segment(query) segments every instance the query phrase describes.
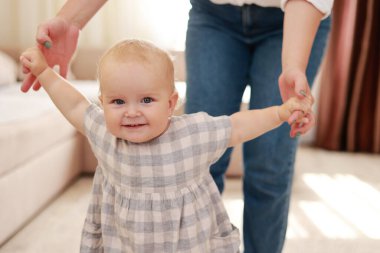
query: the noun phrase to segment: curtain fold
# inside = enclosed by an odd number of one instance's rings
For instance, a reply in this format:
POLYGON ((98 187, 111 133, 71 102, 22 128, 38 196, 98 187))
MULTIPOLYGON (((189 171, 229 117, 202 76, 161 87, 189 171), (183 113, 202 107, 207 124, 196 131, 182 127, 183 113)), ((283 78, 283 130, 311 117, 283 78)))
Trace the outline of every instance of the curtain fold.
POLYGON ((380 153, 380 80, 379 76, 380 64, 380 14, 380 2, 376 0, 359 1, 355 0, 346 1, 342 0, 335 0, 333 12, 332 28, 329 42, 321 73, 320 99, 319 101, 316 146, 332 150, 360 152, 380 153))

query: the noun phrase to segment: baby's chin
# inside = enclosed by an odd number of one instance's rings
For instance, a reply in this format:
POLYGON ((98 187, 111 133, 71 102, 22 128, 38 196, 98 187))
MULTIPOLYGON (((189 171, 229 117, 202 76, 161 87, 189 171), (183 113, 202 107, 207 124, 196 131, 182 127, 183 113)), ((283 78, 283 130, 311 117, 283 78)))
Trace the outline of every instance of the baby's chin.
POLYGON ((128 142, 140 144, 138 143, 145 143, 150 141, 156 138, 161 135, 160 133, 160 135, 152 136, 120 136, 114 135, 118 138, 128 142))
POLYGON ((152 138, 131 138, 123 139, 123 140, 133 143, 139 144, 148 142, 156 138, 156 137, 152 138))
POLYGON ((158 131, 148 131, 134 132, 132 131, 128 133, 124 131, 119 131, 117 130, 113 131, 107 127, 108 130, 111 134, 119 139, 133 143, 144 143, 149 142, 159 137, 165 132, 167 131, 169 124, 165 128, 158 131))

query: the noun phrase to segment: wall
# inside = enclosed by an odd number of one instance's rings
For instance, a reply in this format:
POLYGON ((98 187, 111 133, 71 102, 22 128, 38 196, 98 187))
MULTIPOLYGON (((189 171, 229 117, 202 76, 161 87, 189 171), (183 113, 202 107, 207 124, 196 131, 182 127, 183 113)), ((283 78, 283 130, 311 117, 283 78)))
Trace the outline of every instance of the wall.
MULTIPOLYGON (((180 51, 184 49, 184 44, 188 15, 188 11, 190 7, 189 1, 167 0, 113 0, 107 2, 101 10, 89 22, 81 33, 80 39, 78 47, 104 49, 109 47, 116 42, 122 39, 130 37, 145 39, 152 41, 162 47, 171 50, 180 51)), ((0 0, 0 49, 7 48, 12 48, 22 50, 34 44, 35 40, 35 34, 39 23, 55 16, 66 0, 0 0)))

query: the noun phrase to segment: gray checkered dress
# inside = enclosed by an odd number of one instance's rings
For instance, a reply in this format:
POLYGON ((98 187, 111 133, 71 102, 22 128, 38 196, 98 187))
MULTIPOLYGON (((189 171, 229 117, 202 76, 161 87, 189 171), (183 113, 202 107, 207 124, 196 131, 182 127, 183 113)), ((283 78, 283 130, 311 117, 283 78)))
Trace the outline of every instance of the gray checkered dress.
POLYGON ((208 252, 233 253, 238 252, 240 242, 238 230, 231 224, 216 186, 209 172, 209 167, 225 152, 231 133, 231 124, 228 117, 211 117, 204 113, 200 113, 173 117, 170 126, 164 134, 146 143, 137 144, 116 138, 107 131, 102 110, 94 104, 86 110, 85 121, 85 131, 98 162, 98 166, 94 177, 92 196, 82 234, 81 252, 139 252, 149 253, 160 252, 169 253, 173 252, 199 253, 208 252))

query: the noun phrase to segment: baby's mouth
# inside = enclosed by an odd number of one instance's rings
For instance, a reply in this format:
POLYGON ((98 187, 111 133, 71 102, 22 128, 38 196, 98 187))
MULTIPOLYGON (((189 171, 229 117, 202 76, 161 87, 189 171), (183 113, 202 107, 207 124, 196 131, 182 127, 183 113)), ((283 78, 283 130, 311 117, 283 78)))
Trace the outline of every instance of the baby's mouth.
POLYGON ((124 124, 121 126, 125 127, 130 128, 137 128, 147 125, 145 124, 124 124))

